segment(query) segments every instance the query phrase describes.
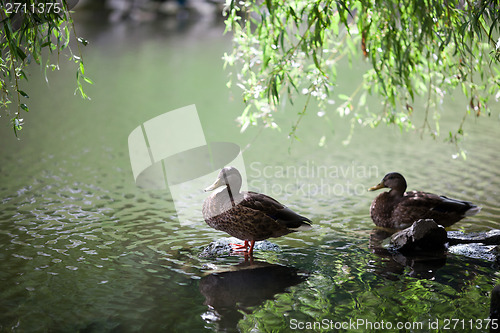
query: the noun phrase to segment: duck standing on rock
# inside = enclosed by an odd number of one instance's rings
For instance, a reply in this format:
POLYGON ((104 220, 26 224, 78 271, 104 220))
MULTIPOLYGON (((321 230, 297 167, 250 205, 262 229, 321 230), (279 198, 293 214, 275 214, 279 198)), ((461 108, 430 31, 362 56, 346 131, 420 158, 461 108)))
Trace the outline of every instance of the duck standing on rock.
POLYGON ((412 225, 412 223, 420 219, 432 219, 438 224, 448 227, 462 219, 466 216, 471 216, 477 214, 481 208, 469 202, 453 199, 447 197, 419 191, 412 191, 406 192, 407 184, 405 178, 397 172, 387 173, 379 184, 370 188, 369 192, 383 188, 390 188, 390 191, 382 193, 375 198, 370 207, 370 212, 372 219, 377 226, 395 229, 403 229, 412 225))
POLYGON ((244 240, 244 245, 238 245, 238 249, 244 249, 244 253, 252 255, 255 242, 272 237, 279 237, 297 231, 311 229, 311 220, 296 213, 269 196, 254 192, 240 192, 242 181, 241 175, 235 167, 225 167, 220 171, 216 181, 204 191, 211 191, 220 187, 224 187, 221 191, 215 192, 205 199, 202 210, 205 221, 212 228, 223 231, 236 238, 244 240))

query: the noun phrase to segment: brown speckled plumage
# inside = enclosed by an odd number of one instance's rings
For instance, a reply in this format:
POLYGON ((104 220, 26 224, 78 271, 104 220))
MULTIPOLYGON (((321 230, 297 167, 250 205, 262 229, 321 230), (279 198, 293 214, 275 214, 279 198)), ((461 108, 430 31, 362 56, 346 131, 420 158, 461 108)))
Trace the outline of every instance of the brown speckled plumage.
POLYGON ((467 216, 474 215, 481 209, 470 202, 453 199, 429 193, 418 191, 413 191, 405 192, 407 186, 406 181, 402 175, 398 173, 389 173, 383 179, 381 183, 371 188, 370 191, 376 190, 382 188, 390 188, 390 191, 382 193, 375 198, 370 207, 370 212, 372 219, 377 226, 389 228, 402 229, 406 228, 419 219, 432 219, 437 223, 447 227, 457 222, 467 216))
POLYGON ((204 202, 202 211, 206 223, 213 228, 227 233, 234 237, 247 241, 258 241, 273 237, 279 237, 297 231, 311 228, 310 220, 294 212, 269 196, 253 192, 240 192, 241 184, 241 176, 235 167, 226 167, 220 172, 216 182, 206 190, 212 190, 221 186, 226 187, 221 191, 211 194, 204 202))

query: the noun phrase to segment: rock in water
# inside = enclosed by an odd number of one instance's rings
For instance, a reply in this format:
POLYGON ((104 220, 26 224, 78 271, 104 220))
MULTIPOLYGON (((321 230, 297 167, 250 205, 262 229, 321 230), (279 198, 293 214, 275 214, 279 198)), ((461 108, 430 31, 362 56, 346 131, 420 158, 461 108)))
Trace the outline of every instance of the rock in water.
POLYGON ((459 244, 448 247, 448 252, 455 255, 464 256, 469 258, 485 260, 494 262, 498 257, 498 253, 496 247, 492 245, 484 245, 480 243, 468 243, 464 244, 459 244))
POLYGON ((394 234, 391 238, 391 244, 393 248, 401 252, 410 251, 424 251, 429 250, 444 249, 447 242, 447 233, 444 227, 438 224, 431 219, 420 219, 407 228, 394 234))
POLYGON ((470 258, 479 259, 496 262, 500 265, 500 230, 490 230, 486 232, 477 232, 464 234, 463 232, 457 231, 449 231, 448 234, 449 252, 458 255, 466 256, 470 258))
POLYGON ((490 230, 486 232, 480 232, 465 234, 459 231, 449 231, 448 236, 449 244, 451 245, 473 243, 481 243, 487 245, 500 245, 500 230, 493 229, 495 230, 490 230))
MULTIPOLYGON (((234 251, 231 245, 243 242, 237 238, 231 237, 226 238, 222 238, 212 242, 206 247, 202 251, 199 256, 202 257, 217 257, 238 253, 234 251)), ((255 243, 254 250, 271 251, 278 252, 281 251, 279 246, 269 241, 265 240, 263 241, 259 241, 255 243)))

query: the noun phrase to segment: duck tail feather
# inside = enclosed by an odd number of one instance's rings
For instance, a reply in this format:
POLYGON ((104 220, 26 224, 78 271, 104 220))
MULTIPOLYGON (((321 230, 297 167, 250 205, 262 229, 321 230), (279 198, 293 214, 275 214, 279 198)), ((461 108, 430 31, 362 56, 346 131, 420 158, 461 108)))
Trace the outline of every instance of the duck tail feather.
POLYGON ((300 226, 296 227, 289 227, 290 230, 297 231, 303 231, 310 230, 312 229, 312 225, 306 222, 302 222, 302 224, 300 226))
POLYGON ((475 206, 475 205, 473 206, 467 210, 464 214, 466 216, 471 216, 475 215, 481 211, 481 207, 475 206))

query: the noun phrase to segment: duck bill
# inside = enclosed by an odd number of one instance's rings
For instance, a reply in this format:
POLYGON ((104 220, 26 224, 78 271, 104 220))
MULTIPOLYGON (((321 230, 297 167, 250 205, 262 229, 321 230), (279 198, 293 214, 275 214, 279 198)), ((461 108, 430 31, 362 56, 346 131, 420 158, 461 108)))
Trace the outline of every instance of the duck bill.
POLYGON ((224 184, 221 179, 217 179, 213 184, 203 190, 206 192, 214 190, 219 187, 224 185, 224 184))
POLYGON ((379 189, 384 188, 386 187, 383 182, 380 183, 368 189, 368 191, 374 191, 379 189))

